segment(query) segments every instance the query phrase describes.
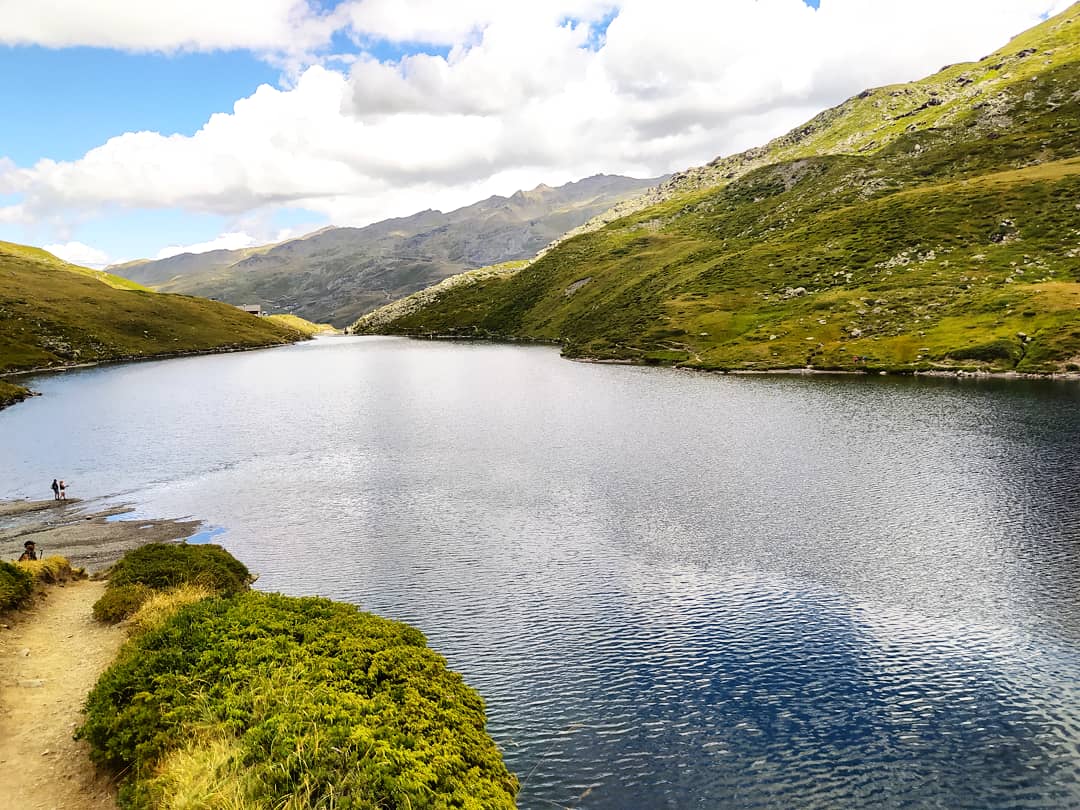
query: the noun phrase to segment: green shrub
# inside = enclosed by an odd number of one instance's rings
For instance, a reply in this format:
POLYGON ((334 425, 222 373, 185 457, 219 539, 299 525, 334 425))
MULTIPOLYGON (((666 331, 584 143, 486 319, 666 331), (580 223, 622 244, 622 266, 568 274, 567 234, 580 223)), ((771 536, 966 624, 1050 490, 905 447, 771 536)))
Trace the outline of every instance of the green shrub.
POLYGON ((119 799, 123 808, 170 806, 182 796, 189 806, 206 806, 208 785, 229 784, 232 806, 328 808, 351 810, 391 808, 513 808, 517 784, 486 731, 483 700, 429 648, 419 630, 323 599, 295 598, 249 592, 226 598, 211 598, 182 608, 161 626, 134 638, 98 682, 87 701, 87 721, 78 734, 89 742, 94 761, 126 775, 119 799))
POLYGON ((105 592, 94 604, 92 610, 93 615, 96 620, 112 624, 119 622, 131 616, 155 593, 153 589, 141 584, 130 584, 107 588, 105 592))
POLYGON ((141 584, 160 592, 185 584, 197 585, 217 593, 235 593, 248 589, 251 574, 244 565, 218 545, 161 544, 148 544, 126 554, 108 573, 110 588, 124 585, 141 584))
POLYGON ((33 576, 16 564, 0 560, 0 610, 6 610, 18 607, 28 599, 33 589, 33 576))

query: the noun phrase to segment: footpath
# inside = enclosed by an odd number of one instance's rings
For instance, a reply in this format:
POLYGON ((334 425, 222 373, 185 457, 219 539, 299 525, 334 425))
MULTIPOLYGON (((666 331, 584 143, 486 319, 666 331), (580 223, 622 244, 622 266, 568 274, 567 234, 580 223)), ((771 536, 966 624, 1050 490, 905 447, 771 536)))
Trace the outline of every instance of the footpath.
POLYGON ((100 624, 92 620, 91 607, 105 589, 105 582, 84 580, 47 588, 32 607, 4 617, 5 627, 0 627, 0 804, 6 810, 116 810, 115 791, 109 780, 98 774, 89 759, 86 744, 71 737, 81 722, 84 699, 103 670, 113 661, 126 633, 119 627, 100 624))

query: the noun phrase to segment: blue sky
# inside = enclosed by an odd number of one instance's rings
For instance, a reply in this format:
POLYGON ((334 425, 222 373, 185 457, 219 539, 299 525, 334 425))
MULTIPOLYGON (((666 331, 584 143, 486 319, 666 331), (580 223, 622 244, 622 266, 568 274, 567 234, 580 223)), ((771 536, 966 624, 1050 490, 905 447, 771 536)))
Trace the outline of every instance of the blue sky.
POLYGON ((298 0, 198 0, 96 5, 92 0, 57 0, 50 16, 29 2, 15 4, 0 32, 0 96, 6 119, 0 134, 0 238, 56 246, 75 260, 96 263, 156 255, 169 246, 237 246, 278 239, 329 224, 356 225, 429 207, 445 209, 543 182, 557 185, 598 171, 649 176, 693 165, 770 138, 868 85, 916 78, 947 62, 983 55, 1046 14, 1069 5, 1061 0, 920 0, 876 5, 820 0, 727 0, 710 5, 687 0, 543 0, 521 5, 485 0, 452 5, 429 0, 341 0, 317 5, 298 0))

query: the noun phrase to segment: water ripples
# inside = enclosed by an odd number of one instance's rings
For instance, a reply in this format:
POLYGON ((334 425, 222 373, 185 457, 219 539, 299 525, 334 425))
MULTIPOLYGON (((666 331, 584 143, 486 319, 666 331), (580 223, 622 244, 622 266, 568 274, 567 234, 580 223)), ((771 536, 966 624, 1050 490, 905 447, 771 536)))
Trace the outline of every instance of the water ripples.
POLYGON ((545 349, 344 339, 291 349, 79 372, 38 382, 46 396, 0 415, 0 484, 8 494, 32 494, 59 469, 88 492, 122 492, 142 516, 202 516, 272 591, 332 596, 416 625, 486 699, 490 728, 522 782, 521 808, 546 808, 1080 808, 1080 390, 1075 386, 942 380, 731 378, 567 363, 545 349), (85 429, 46 447, 34 441, 76 406, 85 429), (151 407, 125 394, 133 386, 156 391, 151 407))

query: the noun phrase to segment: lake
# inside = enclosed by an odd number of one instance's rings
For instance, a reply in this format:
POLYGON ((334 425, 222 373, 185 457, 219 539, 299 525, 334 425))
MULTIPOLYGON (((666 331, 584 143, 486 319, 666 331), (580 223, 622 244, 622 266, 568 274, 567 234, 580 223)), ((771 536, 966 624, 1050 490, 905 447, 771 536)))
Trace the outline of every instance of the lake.
POLYGON ((0 497, 48 498, 53 477, 68 479, 70 496, 131 503, 142 517, 199 517, 213 537, 261 574, 259 588, 345 600, 417 626, 487 700, 490 730, 521 780, 520 808, 1080 808, 1080 386, 1075 383, 851 377, 731 376, 568 362, 550 348, 349 337, 326 339, 274 350, 94 368, 38 377, 31 384, 45 395, 0 413, 0 497))

